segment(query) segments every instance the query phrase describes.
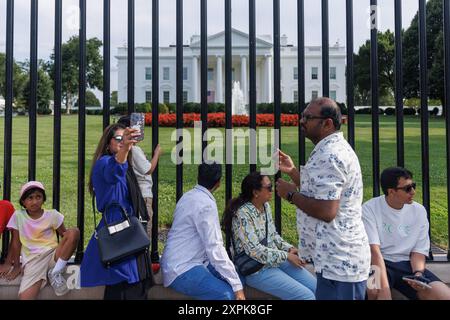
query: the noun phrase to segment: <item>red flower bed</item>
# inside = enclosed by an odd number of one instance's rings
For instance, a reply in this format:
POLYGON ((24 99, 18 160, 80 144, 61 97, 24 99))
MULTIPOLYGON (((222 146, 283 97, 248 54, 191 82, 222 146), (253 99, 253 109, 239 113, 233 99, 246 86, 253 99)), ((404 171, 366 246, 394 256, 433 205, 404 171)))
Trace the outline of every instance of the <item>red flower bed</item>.
MULTIPOLYGON (((225 127, 225 113, 208 113, 208 127, 225 127)), ((274 114, 256 114, 256 122, 257 126, 263 126, 274 127, 274 114)), ((176 114, 171 114, 159 114, 159 126, 164 127, 176 127, 176 114)), ((298 126, 298 114, 281 114, 281 126, 298 126)), ((183 127, 194 127, 194 121, 201 121, 201 117, 199 113, 187 113, 183 115, 183 127)), ((245 115, 232 115, 232 123, 233 127, 238 127, 249 126, 249 117, 245 115)), ((145 118, 145 122, 147 126, 151 126, 152 122, 152 113, 146 113, 145 118)))

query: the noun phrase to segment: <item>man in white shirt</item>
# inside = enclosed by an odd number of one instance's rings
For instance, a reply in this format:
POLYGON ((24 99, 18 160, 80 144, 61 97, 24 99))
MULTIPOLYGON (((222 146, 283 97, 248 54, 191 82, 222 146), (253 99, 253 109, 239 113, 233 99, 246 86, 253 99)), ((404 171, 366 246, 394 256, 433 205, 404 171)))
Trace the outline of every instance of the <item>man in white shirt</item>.
POLYGON ((342 117, 339 107, 332 99, 323 97, 314 100, 305 108, 300 121, 301 128, 307 138, 311 140, 315 146, 305 166, 298 170, 289 156, 279 151, 281 171, 288 174, 294 183, 289 183, 279 178, 277 182, 277 191, 279 196, 294 204, 297 208, 297 225, 299 236, 299 253, 302 259, 313 261, 317 277, 316 300, 361 300, 365 299, 366 284, 370 269, 370 251, 367 237, 362 220, 362 210, 363 188, 361 171, 359 161, 355 153, 339 131, 342 117))
POLYGON ((372 265, 376 266, 374 277, 379 277, 380 288, 367 290, 369 299, 391 299, 391 293, 390 288, 395 288, 410 299, 450 299, 450 289, 435 275, 425 268, 425 260, 430 250, 429 227, 426 209, 420 204, 413 200, 416 185, 413 181, 413 176, 411 172, 401 167, 392 167, 384 170, 381 175, 381 184, 384 195, 372 199, 363 204, 363 219, 370 245, 372 265), (430 288, 402 278, 408 275, 413 279, 427 283, 432 287, 430 288))
POLYGON ((161 260, 161 265, 164 286, 169 287, 188 296, 201 300, 229 300, 236 299, 241 300, 245 299, 242 283, 224 247, 216 202, 212 193, 219 188, 222 174, 221 165, 204 163, 198 166, 198 183, 194 188, 183 195, 178 202, 175 209, 173 221, 161 260))

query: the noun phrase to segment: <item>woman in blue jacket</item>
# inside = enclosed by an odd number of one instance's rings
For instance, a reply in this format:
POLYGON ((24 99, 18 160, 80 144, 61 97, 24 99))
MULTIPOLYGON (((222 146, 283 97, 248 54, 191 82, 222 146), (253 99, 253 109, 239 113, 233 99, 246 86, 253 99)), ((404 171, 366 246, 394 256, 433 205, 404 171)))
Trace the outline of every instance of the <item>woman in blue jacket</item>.
MULTIPOLYGON (((98 210, 102 213, 107 205, 114 202, 118 203, 130 214, 135 214, 127 183, 128 158, 132 145, 138 142, 133 138, 139 134, 136 129, 125 128, 122 124, 112 124, 105 129, 94 155, 89 184, 89 190, 95 197, 98 210)), ((107 268, 101 263, 95 231, 87 246, 80 269, 82 287, 105 286, 104 299, 122 300, 133 299, 146 299, 149 281, 151 277, 150 266, 147 253, 137 257, 133 256, 107 268)), ((108 211, 108 223, 123 219, 118 207, 111 207, 108 211)), ((104 226, 105 222, 102 216, 96 230, 104 226)))

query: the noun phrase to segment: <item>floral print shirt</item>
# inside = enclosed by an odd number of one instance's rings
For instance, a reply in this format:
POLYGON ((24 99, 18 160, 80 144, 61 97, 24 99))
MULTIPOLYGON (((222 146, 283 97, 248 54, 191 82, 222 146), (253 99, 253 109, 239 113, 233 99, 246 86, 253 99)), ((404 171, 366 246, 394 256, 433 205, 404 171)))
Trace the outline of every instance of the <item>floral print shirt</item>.
POLYGON ((297 208, 297 227, 299 235, 299 254, 303 259, 312 260, 317 273, 322 272, 322 276, 327 279, 345 282, 360 282, 368 279, 371 257, 369 243, 362 219, 362 207, 363 191, 362 176, 359 161, 354 151, 344 138, 342 132, 336 132, 321 140, 313 150, 305 166, 300 169, 300 176, 301 180, 300 191, 304 196, 320 200, 339 200, 340 204, 336 217, 328 223, 309 216, 301 210, 297 208))
POLYGON ((259 262, 266 265, 262 268, 277 267, 287 260, 288 250, 294 246, 285 241, 277 232, 273 223, 271 210, 269 203, 264 203, 266 213, 260 212, 251 202, 247 202, 239 208, 232 220, 232 232, 234 244, 234 252, 239 253, 245 250, 245 253, 259 262), (268 228, 267 247, 260 243, 266 236, 266 215, 268 219, 268 228))

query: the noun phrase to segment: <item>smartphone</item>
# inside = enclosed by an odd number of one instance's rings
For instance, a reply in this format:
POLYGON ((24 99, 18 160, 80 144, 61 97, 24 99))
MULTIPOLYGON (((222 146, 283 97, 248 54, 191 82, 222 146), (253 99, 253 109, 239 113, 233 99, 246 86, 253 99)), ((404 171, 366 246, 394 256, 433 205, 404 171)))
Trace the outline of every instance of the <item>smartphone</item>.
POLYGON ((418 280, 418 278, 413 276, 407 277, 409 276, 405 276, 401 278, 405 281, 409 281, 413 282, 422 287, 428 288, 430 289, 432 288, 428 283, 418 280))
POLYGON ((130 118, 130 128, 139 130, 139 136, 135 136, 135 140, 141 141, 144 139, 145 121, 145 117, 144 113, 131 113, 130 118))

